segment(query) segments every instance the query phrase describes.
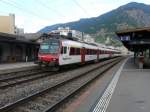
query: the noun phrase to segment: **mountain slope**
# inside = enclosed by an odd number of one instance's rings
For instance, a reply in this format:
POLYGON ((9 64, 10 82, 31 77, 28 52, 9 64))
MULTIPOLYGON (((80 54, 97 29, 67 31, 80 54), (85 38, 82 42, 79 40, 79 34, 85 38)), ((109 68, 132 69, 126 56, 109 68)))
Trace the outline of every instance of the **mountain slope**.
POLYGON ((79 21, 71 22, 63 24, 58 24, 50 26, 48 26, 40 30, 39 32, 49 32, 49 31, 57 29, 59 27, 63 27, 68 26, 72 29, 78 30, 87 33, 94 34, 96 35, 96 39, 98 42, 99 38, 105 37, 103 38, 115 36, 114 33, 115 31, 129 28, 144 27, 150 27, 150 5, 148 5, 141 3, 131 2, 116 9, 104 14, 97 17, 86 19, 80 19, 79 21))

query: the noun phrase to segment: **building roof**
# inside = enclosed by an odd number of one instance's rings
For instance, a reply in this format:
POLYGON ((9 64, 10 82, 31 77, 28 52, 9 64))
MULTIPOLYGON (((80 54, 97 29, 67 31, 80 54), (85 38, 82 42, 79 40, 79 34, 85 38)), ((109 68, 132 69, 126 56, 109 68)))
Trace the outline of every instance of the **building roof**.
POLYGON ((130 50, 134 51, 136 48, 136 50, 139 49, 146 49, 150 47, 150 37, 149 39, 150 35, 150 27, 143 27, 145 28, 141 28, 129 29, 123 30, 116 32, 116 33, 124 45, 125 46, 130 50))
POLYGON ((41 36, 43 33, 26 33, 21 35, 23 36, 28 40, 38 40, 41 36))
POLYGON ((122 30, 116 32, 117 35, 125 34, 129 33, 133 33, 134 31, 134 33, 141 32, 150 32, 150 27, 145 27, 143 28, 128 29, 122 30))
POLYGON ((5 33, 0 32, 0 42, 13 42, 18 43, 31 44, 38 44, 34 42, 32 42, 28 40, 23 36, 11 34, 5 33))
POLYGON ((16 39, 16 35, 12 34, 4 33, 0 32, 0 37, 5 37, 10 38, 11 36, 11 39, 16 39))

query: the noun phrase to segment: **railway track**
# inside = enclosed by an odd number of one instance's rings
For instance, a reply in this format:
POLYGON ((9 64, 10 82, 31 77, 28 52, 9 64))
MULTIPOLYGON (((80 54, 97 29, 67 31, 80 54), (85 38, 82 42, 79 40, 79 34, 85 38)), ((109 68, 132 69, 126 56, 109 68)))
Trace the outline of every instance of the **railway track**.
POLYGON ((122 59, 120 58, 116 59, 114 59, 104 62, 101 65, 86 71, 86 72, 67 78, 64 80, 58 82, 60 83, 55 84, 44 89, 28 96, 18 100, 12 103, 6 105, 0 108, 0 112, 10 111, 13 112, 45 112, 52 111, 60 104, 70 96, 74 94, 88 83, 97 77, 102 73, 117 63, 122 59))
POLYGON ((51 75, 52 73, 47 72, 45 71, 39 70, 36 70, 32 71, 28 71, 24 73, 20 72, 19 74, 19 72, 16 74, 11 74, 11 76, 7 77, 8 76, 4 76, 7 78, 1 78, 0 81, 0 89, 5 89, 5 88, 14 86, 20 84, 35 80, 37 80, 37 79, 51 75))
POLYGON ((17 86, 12 86, 4 89, 0 89, 0 107, 2 107, 8 104, 18 100, 24 97, 26 97, 38 91, 40 91, 44 89, 53 85, 55 85, 64 80, 66 80, 66 78, 71 78, 83 73, 87 72, 87 70, 92 70, 92 69, 97 67, 98 66, 102 66, 105 62, 101 63, 93 64, 87 66, 83 66, 77 69, 72 69, 68 71, 67 69, 67 71, 63 69, 64 72, 52 75, 50 75, 46 77, 40 78, 36 80, 28 81, 25 83, 15 85, 17 86))
MULTIPOLYGON (((63 73, 64 71, 64 70, 57 72, 56 71, 54 72, 46 70, 47 71, 43 70, 39 69, 40 70, 36 69, 34 70, 28 70, 19 72, 9 73, 1 75, 0 76, 0 89, 5 89, 9 87, 14 87, 12 86, 18 85, 20 84, 29 82, 40 79, 41 78, 48 77, 48 76, 60 73, 63 73)), ((73 69, 74 68, 70 68, 69 70, 73 69)), ((66 71, 68 71, 67 69, 66 71)))
MULTIPOLYGON (((44 70, 38 69, 34 69, 32 70, 27 70, 18 72, 8 73, 1 75, 0 76, 0 89, 5 89, 9 87, 13 87, 13 86, 29 82, 40 79, 41 78, 47 77, 54 74, 56 74, 59 72, 42 71, 44 70)), ((64 70, 60 72, 59 73, 64 72, 64 70)), ((71 67, 70 69, 72 69, 71 67)))
POLYGON ((14 72, 6 73, 0 74, 0 81, 1 81, 5 79, 14 78, 12 77, 16 78, 14 77, 19 77, 20 75, 24 75, 33 73, 41 71, 42 70, 36 69, 29 69, 31 70, 26 70, 14 72))

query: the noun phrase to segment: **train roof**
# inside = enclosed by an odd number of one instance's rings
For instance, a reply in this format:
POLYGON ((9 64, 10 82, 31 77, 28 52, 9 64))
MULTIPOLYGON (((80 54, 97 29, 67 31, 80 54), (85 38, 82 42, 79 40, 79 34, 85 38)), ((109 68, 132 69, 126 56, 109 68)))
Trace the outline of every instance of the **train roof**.
POLYGON ((94 43, 88 43, 75 40, 66 38, 58 37, 54 38, 56 37, 51 37, 53 38, 49 38, 46 40, 54 39, 59 40, 63 43, 61 44, 65 46, 70 46, 79 48, 83 48, 83 47, 91 49, 90 48, 92 49, 96 49, 108 51, 119 51, 120 53, 120 51, 114 48, 103 45, 98 44, 94 43))
POLYGON ((81 42, 70 40, 64 39, 66 40, 62 40, 62 44, 65 45, 69 45, 69 46, 82 48, 83 47, 87 48, 98 49, 98 46, 93 45, 81 42))

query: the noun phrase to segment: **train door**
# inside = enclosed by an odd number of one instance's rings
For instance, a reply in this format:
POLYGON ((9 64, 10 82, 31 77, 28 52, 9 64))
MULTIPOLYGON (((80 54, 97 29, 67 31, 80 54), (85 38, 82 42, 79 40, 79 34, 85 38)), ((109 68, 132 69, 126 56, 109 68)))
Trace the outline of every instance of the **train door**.
POLYGON ((65 46, 62 46, 61 49, 61 56, 59 56, 59 64, 62 65, 69 64, 69 60, 70 62, 69 58, 70 59, 68 56, 69 47, 65 46), (67 51, 67 49, 68 49, 68 50, 67 51))
POLYGON ((81 63, 85 63, 85 48, 81 48, 81 63))
POLYGON ((68 50, 66 49, 70 49, 66 46, 64 46, 63 49, 63 58, 66 58, 64 59, 68 58, 68 51, 67 53, 68 50))

